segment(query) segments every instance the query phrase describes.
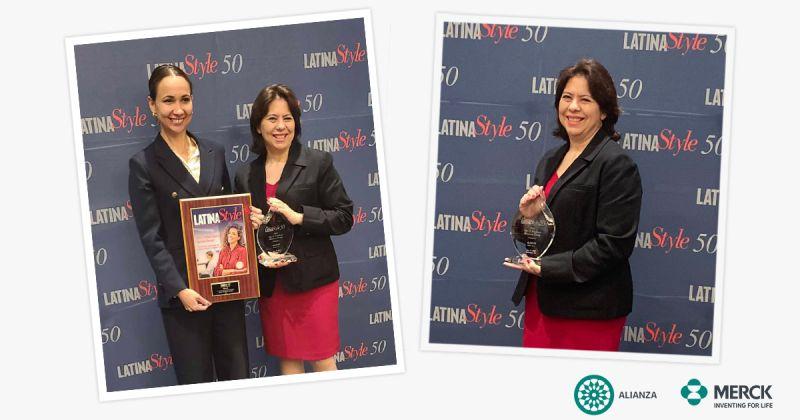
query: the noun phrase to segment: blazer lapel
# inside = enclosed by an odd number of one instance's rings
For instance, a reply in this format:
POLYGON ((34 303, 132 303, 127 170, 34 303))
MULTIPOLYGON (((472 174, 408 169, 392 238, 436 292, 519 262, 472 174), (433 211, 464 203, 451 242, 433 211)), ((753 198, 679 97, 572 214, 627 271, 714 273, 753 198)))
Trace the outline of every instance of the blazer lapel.
MULTIPOLYGON (((155 143, 155 152, 157 160, 164 170, 189 193, 193 196, 200 196, 204 195, 200 186, 186 169, 181 161, 172 151, 159 133, 156 138, 155 143)), ((202 176, 202 167, 201 169, 201 178, 202 176)))
MULTIPOLYGON (((213 149, 209 147, 203 142, 196 140, 198 146, 200 157, 201 166, 199 181, 199 187, 203 194, 201 195, 208 195, 214 193, 213 195, 218 195, 217 191, 212 191, 212 181, 217 178, 215 173, 218 169, 216 165, 215 153, 213 149)), ((196 139, 193 135, 192 137, 196 139)))
POLYGON ((265 213, 268 209, 266 198, 266 192, 265 188, 266 184, 265 163, 265 156, 260 156, 250 164, 249 190, 251 195, 253 206, 262 209, 265 213))
MULTIPOLYGON (((547 184, 568 150, 570 144, 565 144, 544 164, 544 173, 539 174, 539 180, 543 189, 547 184)), ((547 196, 546 203, 549 205, 557 190, 560 180, 559 180, 553 187, 547 196)))
POLYGON ((300 173, 307 165, 305 154, 303 152, 301 144, 296 141, 292 143, 289 153, 289 156, 278 183, 276 194, 278 198, 286 197, 288 191, 294 183, 300 173))
MULTIPOLYGON (((610 138, 601 129, 585 148, 579 157, 575 160, 561 177, 556 181, 547 198, 546 202, 549 207, 563 186, 567 184, 588 165, 602 148, 602 147, 610 138)), ((567 144, 563 153, 559 153, 560 157, 556 161, 555 167, 549 172, 551 176, 566 153, 568 146, 567 144)))

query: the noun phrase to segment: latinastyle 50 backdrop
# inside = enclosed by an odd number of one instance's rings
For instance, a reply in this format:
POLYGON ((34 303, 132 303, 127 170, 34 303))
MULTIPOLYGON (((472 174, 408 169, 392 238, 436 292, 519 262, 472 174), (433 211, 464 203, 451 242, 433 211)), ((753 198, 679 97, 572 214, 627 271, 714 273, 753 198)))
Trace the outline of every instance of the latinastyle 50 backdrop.
MULTIPOLYGON (((334 357, 340 370, 397 364, 396 331, 393 325, 391 255, 387 261, 388 225, 384 225, 381 183, 382 152, 374 91, 376 86, 370 66, 368 11, 334 14, 86 38, 68 40, 68 55, 74 58, 73 102, 80 105, 73 112, 81 128, 75 143, 86 178, 84 201, 88 215, 87 257, 91 262, 90 289, 96 290, 97 332, 103 371, 100 380, 109 392, 175 385, 176 381, 157 303, 154 274, 143 251, 135 225, 127 188, 129 158, 152 141, 159 129, 147 106, 147 81, 154 67, 169 62, 186 71, 194 86, 194 118, 190 130, 199 137, 224 145, 231 180, 239 167, 253 160, 249 122, 253 98, 266 85, 280 82, 293 88, 302 105, 302 145, 330 153, 354 206, 354 226, 348 234, 333 238, 340 268, 339 288, 341 347, 334 357)), ((251 378, 278 375, 277 359, 265 354, 257 301, 248 301, 245 306, 251 378)))
POLYGON ((432 181, 429 247, 431 258, 427 335, 429 344, 521 346, 524 305, 514 306, 510 300, 519 273, 500 265, 504 258, 516 255, 509 229, 521 195, 532 185, 536 165, 546 151, 565 144, 552 134, 557 122, 554 101, 558 72, 582 58, 594 58, 607 67, 613 79, 622 113, 616 126, 622 137, 618 143, 639 167, 644 199, 631 263, 634 288, 633 310, 623 329, 620 351, 651 354, 711 356, 714 347, 716 292, 721 282, 721 257, 724 221, 726 150, 724 95, 729 94, 731 51, 725 51, 731 28, 700 28, 620 23, 552 21, 538 19, 438 16, 438 48, 433 126, 432 181))

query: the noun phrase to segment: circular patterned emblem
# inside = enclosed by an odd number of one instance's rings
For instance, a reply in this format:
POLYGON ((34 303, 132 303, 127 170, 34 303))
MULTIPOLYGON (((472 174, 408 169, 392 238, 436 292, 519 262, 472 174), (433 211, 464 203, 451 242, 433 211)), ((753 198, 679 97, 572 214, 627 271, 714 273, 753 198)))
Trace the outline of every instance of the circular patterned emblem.
POLYGON ((597 375, 589 375, 580 380, 576 386, 574 392, 574 397, 576 404, 584 413, 592 415, 598 415, 607 411, 613 403, 614 397, 614 391, 610 382, 604 377, 597 375))
POLYGON ((701 384, 699 380, 695 379, 691 379, 686 385, 681 388, 681 396, 686 399, 689 404, 693 406, 697 405, 707 396, 708 392, 706 387, 701 384))

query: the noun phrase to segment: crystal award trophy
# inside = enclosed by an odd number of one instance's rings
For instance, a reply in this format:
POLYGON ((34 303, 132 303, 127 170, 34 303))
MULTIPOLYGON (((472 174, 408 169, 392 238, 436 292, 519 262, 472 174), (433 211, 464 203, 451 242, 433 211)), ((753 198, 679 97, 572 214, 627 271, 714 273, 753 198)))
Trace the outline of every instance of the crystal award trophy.
POLYGON ((540 264, 540 260, 552 243, 555 235, 555 224, 554 217, 546 203, 544 195, 539 195, 529 207, 530 210, 528 216, 524 215, 520 212, 513 218, 511 229, 511 234, 518 256, 507 260, 519 264, 525 259, 531 259, 540 264))
POLYGON ((294 232, 294 228, 282 214, 270 211, 266 215, 265 220, 258 229, 256 236, 257 242, 261 252, 258 256, 259 263, 266 266, 268 263, 287 262, 293 262, 298 261, 296 257, 288 251, 293 239, 294 232))

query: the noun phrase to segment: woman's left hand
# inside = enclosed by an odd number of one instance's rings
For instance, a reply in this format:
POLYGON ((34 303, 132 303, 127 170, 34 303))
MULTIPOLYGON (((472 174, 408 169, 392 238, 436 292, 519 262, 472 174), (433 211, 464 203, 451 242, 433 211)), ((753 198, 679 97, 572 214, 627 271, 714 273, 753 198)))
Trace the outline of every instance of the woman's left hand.
POLYGON ((294 210, 285 203, 279 199, 273 197, 268 199, 269 210, 275 212, 282 214, 291 224, 296 225, 302 224, 303 218, 303 214, 295 212, 294 210))
POLYGON ((503 265, 507 267, 525 271, 531 274, 538 276, 541 274, 541 266, 535 262, 532 258, 525 258, 518 264, 507 261, 503 262, 503 265))

